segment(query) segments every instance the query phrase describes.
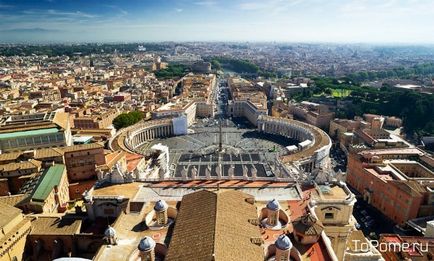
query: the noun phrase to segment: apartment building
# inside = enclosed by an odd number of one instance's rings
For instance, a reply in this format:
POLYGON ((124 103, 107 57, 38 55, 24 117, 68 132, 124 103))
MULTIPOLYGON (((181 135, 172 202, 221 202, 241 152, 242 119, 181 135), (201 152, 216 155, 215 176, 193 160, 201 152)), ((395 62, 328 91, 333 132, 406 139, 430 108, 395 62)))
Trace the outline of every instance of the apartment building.
POLYGON ((39 213, 51 213, 64 212, 66 209, 67 203, 69 200, 69 185, 66 172, 66 167, 62 164, 55 164, 44 171, 42 175, 39 179, 39 181, 34 190, 27 205, 27 209, 32 212, 39 213))
POLYGON ((63 148, 66 168, 70 185, 69 188, 71 198, 79 198, 84 192, 92 187, 97 179, 97 167, 106 163, 104 152, 104 146, 99 143, 92 143, 90 144, 84 144, 71 146, 63 148))
POLYGON ((228 102, 228 112, 231 117, 244 117, 248 119, 252 124, 256 126, 259 115, 268 115, 267 96, 255 85, 253 83, 242 78, 230 78, 228 81, 228 85, 230 93, 232 99, 228 102))
POLYGON ((421 150, 414 148, 404 148, 401 149, 367 150, 359 152, 355 151, 350 153, 348 160, 347 183, 362 195, 364 200, 376 208, 389 218, 398 224, 402 224, 411 219, 419 217, 434 215, 434 186, 432 185, 434 181, 434 165, 430 164, 424 157, 432 158, 421 150))
POLYGON ((73 118, 74 128, 77 129, 105 129, 111 126, 113 121, 120 113, 118 110, 114 109, 107 109, 109 110, 96 111, 92 111, 88 114, 83 115, 78 117, 73 118))

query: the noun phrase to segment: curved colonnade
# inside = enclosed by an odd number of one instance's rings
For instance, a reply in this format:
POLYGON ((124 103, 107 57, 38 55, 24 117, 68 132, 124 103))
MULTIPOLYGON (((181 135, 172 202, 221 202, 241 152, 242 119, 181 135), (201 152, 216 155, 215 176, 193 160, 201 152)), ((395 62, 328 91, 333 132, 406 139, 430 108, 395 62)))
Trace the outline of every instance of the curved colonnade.
POLYGON ((295 120, 274 117, 262 115, 260 115, 257 122, 258 130, 266 133, 284 136, 288 138, 294 139, 300 142, 299 144, 305 143, 303 147, 299 146, 298 150, 293 153, 281 156, 282 163, 290 163, 305 171, 310 172, 325 166, 328 162, 328 158, 332 143, 330 138, 324 131, 319 128, 309 124, 295 120))
POLYGON ((173 123, 171 119, 165 119, 163 120, 154 120, 143 122, 138 123, 123 129, 122 129, 110 140, 109 145, 110 149, 114 151, 119 150, 123 150, 128 152, 141 153, 136 149, 146 142, 157 138, 161 138, 173 136, 174 132, 173 123))
MULTIPOLYGON (((260 132, 279 135, 299 141, 299 146, 296 151, 280 156, 279 161, 284 164, 289 164, 294 166, 298 169, 308 172, 312 172, 325 166, 328 162, 329 153, 332 143, 328 135, 322 130, 309 124, 295 120, 279 118, 263 115, 259 115, 257 122, 257 127, 260 132)), ((163 120, 154 120, 138 123, 129 127, 120 130, 109 142, 110 149, 115 150, 122 150, 134 153, 144 153, 136 150, 146 142, 158 138, 174 136, 174 129, 172 119, 165 119, 163 120)))

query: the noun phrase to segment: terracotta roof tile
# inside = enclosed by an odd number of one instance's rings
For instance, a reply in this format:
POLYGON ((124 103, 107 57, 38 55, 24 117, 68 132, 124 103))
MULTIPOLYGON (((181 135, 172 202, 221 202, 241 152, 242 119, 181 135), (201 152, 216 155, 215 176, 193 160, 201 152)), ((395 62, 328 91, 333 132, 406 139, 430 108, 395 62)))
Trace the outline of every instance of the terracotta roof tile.
POLYGON ((250 223, 248 220, 258 218, 256 208, 253 204, 246 202, 246 199, 252 197, 242 192, 232 190, 226 191, 221 191, 216 193, 205 190, 189 194, 183 197, 167 255, 165 260, 193 260, 252 260, 264 260, 264 252, 262 246, 252 243, 251 239, 261 239, 259 227, 250 223))

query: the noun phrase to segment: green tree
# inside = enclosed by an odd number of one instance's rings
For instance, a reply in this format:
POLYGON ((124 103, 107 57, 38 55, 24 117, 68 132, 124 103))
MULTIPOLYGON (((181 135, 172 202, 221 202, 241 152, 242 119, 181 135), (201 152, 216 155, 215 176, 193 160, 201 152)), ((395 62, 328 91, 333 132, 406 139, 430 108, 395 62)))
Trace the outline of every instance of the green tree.
POLYGON ((139 111, 133 111, 131 112, 119 114, 113 121, 113 126, 114 126, 116 130, 130 126, 138 122, 143 119, 143 113, 139 111))
POLYGON ((155 72, 156 77, 160 79, 180 78, 187 74, 190 70, 190 68, 184 65, 169 65, 168 67, 162 70, 155 72))
POLYGON ((221 64, 220 63, 217 59, 212 59, 211 61, 212 69, 219 70, 223 69, 222 68, 221 64))

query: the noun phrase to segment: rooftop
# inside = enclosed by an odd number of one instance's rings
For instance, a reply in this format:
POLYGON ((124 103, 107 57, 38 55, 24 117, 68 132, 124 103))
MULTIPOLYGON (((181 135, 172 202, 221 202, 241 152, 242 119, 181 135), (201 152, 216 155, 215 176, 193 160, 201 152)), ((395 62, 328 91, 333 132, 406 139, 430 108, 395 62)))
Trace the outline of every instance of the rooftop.
POLYGON ((152 210, 152 204, 145 204, 145 205, 140 212, 121 213, 121 214, 112 225, 116 232, 117 241, 117 245, 105 246, 107 245, 102 245, 94 258, 96 260, 112 261, 127 260, 134 254, 138 247, 140 241, 143 237, 148 236, 152 237, 157 243, 163 243, 168 232, 167 228, 162 230, 154 231, 145 228, 144 216, 152 210))
POLYGON ((78 151, 82 150, 95 149, 104 148, 104 146, 102 144, 98 143, 91 143, 87 144, 81 144, 77 145, 69 146, 62 148, 63 152, 66 153, 78 151))
POLYGON ((21 214, 21 210, 19 209, 2 202, 0 202, 0 210, 1 208, 0 215, 0 229, 2 229, 15 218, 19 216, 21 214))
POLYGON ((17 171, 15 170, 31 169, 35 168, 39 169, 41 167, 41 163, 40 161, 32 160, 28 160, 30 161, 25 161, 17 163, 15 163, 15 162, 3 165, 0 165, 0 171, 8 172, 17 171))
POLYGON ((386 149, 366 150, 359 153, 361 155, 369 158, 374 156, 391 155, 405 155, 412 154, 422 156, 425 154, 422 150, 415 148, 392 148, 390 149, 386 149))
POLYGON ((65 172, 65 166, 62 164, 55 164, 44 171, 43 175, 36 189, 33 194, 31 199, 35 201, 44 201, 48 196, 50 194, 54 187, 59 185, 62 178, 62 176, 65 172))
POLYGON ((42 122, 21 123, 19 123, 9 124, 0 126, 0 133, 7 133, 21 131, 26 131, 43 129, 56 128, 60 128, 59 125, 49 121, 44 121, 42 122))
POLYGON ((0 154, 0 162, 8 161, 12 161, 16 160, 19 156, 21 156, 22 153, 20 152, 11 152, 9 153, 4 153, 0 154))
POLYGON ((347 198, 349 196, 345 190, 341 187, 337 185, 320 185, 318 186, 319 190, 317 192, 320 197, 327 200, 343 200, 347 198))
POLYGON ((60 148, 46 148, 42 149, 39 149, 35 150, 35 154, 34 158, 37 159, 41 159, 45 158, 54 157, 63 156, 63 150, 60 148))
POLYGON ((16 194, 18 195, 2 196, 0 198, 0 202, 3 203, 4 203, 10 206, 16 206, 23 201, 29 197, 29 195, 27 194, 16 194))
POLYGON ((139 188, 138 192, 134 199, 136 201, 146 202, 151 201, 156 201, 159 199, 163 199, 167 201, 180 201, 184 195, 186 195, 202 189, 217 190, 236 190, 254 196, 256 200, 267 201, 274 199, 279 200, 300 200, 301 197, 297 188, 292 184, 276 182, 271 182, 259 181, 255 182, 231 180, 232 181, 203 181, 179 182, 160 182, 152 184, 147 184, 139 188))
POLYGON ((113 185, 105 187, 98 188, 93 191, 93 195, 96 196, 124 196, 124 197, 132 199, 136 194, 142 184, 140 183, 134 182, 132 183, 128 183, 116 185, 113 185))
POLYGON ((79 233, 80 231, 82 221, 78 219, 61 217, 59 216, 35 216, 35 218, 32 222, 32 229, 29 235, 73 235, 79 233))
POLYGON ((11 132, 0 133, 0 139, 7 139, 23 137, 29 136, 44 135, 58 132, 58 129, 56 128, 45 128, 43 129, 32 130, 22 131, 15 131, 11 130, 11 132))
POLYGON ((264 260, 264 253, 262 247, 251 242, 253 238, 261 238, 259 227, 251 224, 247 221, 252 218, 257 218, 257 213, 254 205, 245 200, 252 197, 239 191, 228 191, 215 193, 208 191, 200 191, 195 193, 189 194, 183 197, 167 255, 165 260, 264 260))

